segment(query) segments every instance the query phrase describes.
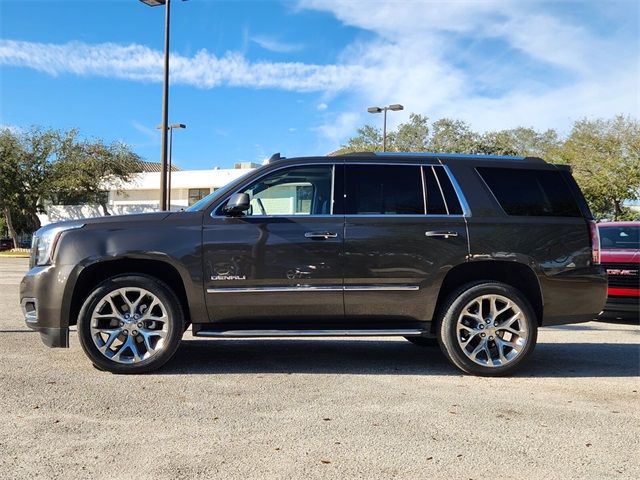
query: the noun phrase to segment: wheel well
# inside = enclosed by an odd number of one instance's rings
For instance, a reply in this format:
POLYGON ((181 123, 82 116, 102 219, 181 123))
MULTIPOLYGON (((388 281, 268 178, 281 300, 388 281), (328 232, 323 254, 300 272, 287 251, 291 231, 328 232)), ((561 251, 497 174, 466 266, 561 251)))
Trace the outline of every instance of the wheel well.
MULTIPOLYGON (((462 264, 452 268, 445 277, 440 289, 434 313, 434 319, 438 318, 440 311, 450 294, 462 285, 472 282, 484 280, 497 281, 511 285, 524 294, 530 303, 537 317, 538 325, 541 325, 543 314, 543 305, 542 296, 537 276, 531 268, 520 263, 497 261, 479 261, 462 264)), ((435 320, 432 324, 432 330, 437 329, 435 320)))
POLYGON ((176 293, 185 314, 185 320, 190 321, 189 305, 183 282, 177 270, 172 266, 162 261, 152 260, 128 259, 129 258, 101 262, 89 266, 82 271, 76 282, 71 303, 69 319, 69 325, 75 325, 82 306, 89 293, 100 283, 110 277, 123 274, 143 274, 154 277, 163 282, 176 293))

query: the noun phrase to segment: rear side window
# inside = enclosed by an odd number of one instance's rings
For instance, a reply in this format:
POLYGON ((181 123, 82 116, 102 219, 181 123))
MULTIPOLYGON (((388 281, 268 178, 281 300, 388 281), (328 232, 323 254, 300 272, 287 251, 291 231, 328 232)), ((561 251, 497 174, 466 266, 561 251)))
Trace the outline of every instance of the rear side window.
POLYGON ((508 215, 523 216, 582 217, 581 213, 570 189, 559 171, 482 167, 476 169, 495 196, 503 209, 508 215))
POLYGON ((425 214, 424 201, 420 166, 390 165, 347 165, 345 170, 346 180, 346 214, 376 215, 385 214, 396 215, 425 214))

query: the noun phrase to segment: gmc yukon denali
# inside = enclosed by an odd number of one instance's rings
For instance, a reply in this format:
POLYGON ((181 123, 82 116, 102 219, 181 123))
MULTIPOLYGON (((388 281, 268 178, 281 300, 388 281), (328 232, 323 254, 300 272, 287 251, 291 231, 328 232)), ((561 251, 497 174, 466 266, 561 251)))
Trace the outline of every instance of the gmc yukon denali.
POLYGON ((284 159, 275 155, 271 162, 209 195, 185 211, 96 218, 47 225, 34 234, 30 269, 21 283, 21 303, 27 325, 38 332, 48 347, 69 347, 69 327, 76 324, 80 345, 96 368, 116 373, 142 373, 158 369, 172 357, 189 325, 195 337, 400 336, 421 347, 437 344, 453 365, 470 374, 493 376, 510 374, 532 355, 539 327, 593 320, 603 308, 607 293, 607 280, 599 261, 600 247, 597 229, 584 199, 567 166, 549 164, 539 158, 465 155, 365 153, 340 156, 284 159))

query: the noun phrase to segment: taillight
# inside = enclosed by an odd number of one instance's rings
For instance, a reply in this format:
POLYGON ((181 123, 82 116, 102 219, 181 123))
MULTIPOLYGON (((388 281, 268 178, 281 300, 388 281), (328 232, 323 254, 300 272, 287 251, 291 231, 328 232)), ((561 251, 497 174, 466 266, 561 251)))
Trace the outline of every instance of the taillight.
POLYGON ((601 261, 601 253, 599 231, 596 222, 592 220, 588 221, 591 242, 592 260, 592 265, 599 265, 601 261))

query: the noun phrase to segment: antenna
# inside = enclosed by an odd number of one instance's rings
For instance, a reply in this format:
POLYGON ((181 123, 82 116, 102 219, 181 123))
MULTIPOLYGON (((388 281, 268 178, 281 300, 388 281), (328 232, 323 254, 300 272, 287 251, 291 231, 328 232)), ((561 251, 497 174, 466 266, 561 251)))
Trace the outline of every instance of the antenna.
POLYGON ((276 152, 278 153, 274 153, 268 160, 267 163, 271 163, 276 162, 280 160, 282 160, 286 158, 281 156, 280 152, 276 152))

